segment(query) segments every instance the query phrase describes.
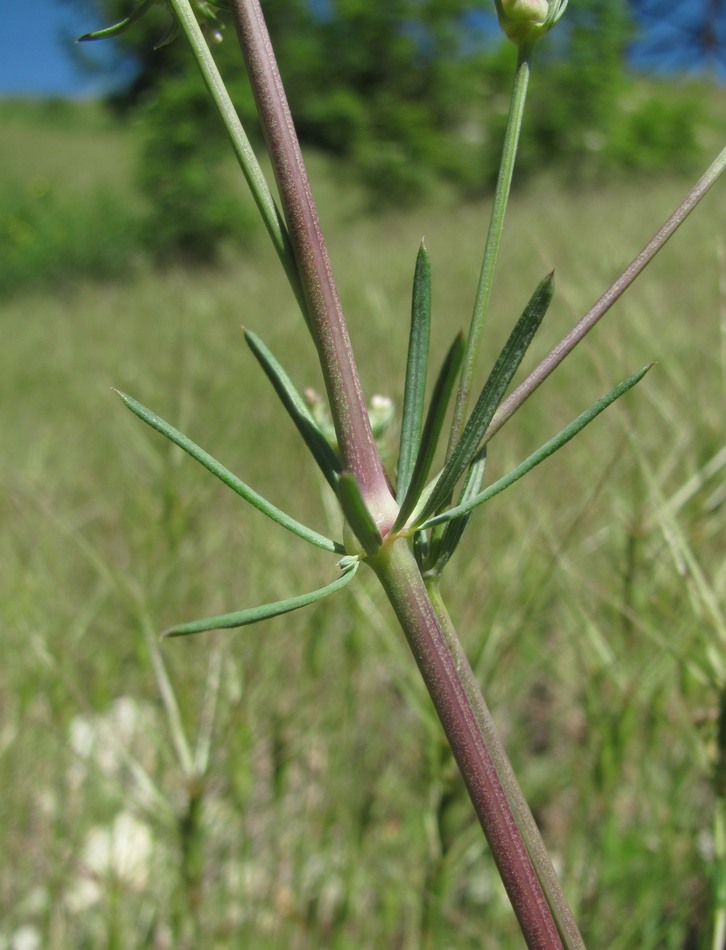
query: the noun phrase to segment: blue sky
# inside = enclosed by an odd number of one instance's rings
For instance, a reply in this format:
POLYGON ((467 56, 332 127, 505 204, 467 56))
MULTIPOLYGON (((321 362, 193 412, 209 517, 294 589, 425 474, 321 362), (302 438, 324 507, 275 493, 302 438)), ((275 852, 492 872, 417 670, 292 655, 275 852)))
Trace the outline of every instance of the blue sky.
MULTIPOLYGON (((69 54, 78 35, 100 26, 90 3, 64 3, 59 0, 0 0, 3 8, 0 17, 0 96, 92 96, 104 91, 101 80, 78 69, 69 54)), ((689 72, 695 63, 693 46, 702 10, 707 7, 707 0, 631 0, 633 7, 643 16, 641 21, 647 30, 640 61, 648 70, 671 69, 689 72), (661 12, 669 10, 669 22, 665 22, 661 12)), ((716 0, 716 34, 721 52, 719 72, 722 78, 726 75, 723 50, 726 45, 726 0, 716 0)), ((93 55, 88 46, 84 46, 84 54, 93 55)))
POLYGON ((91 96, 102 90, 98 77, 91 77, 76 68, 69 54, 78 35, 100 26, 90 5, 84 12, 84 3, 68 4, 53 0, 0 0, 2 11, 0 17, 0 96, 46 95, 91 96))
POLYGON ((641 31, 641 37, 637 47, 639 66, 649 71, 665 73, 671 72, 684 73, 703 72, 718 76, 722 82, 726 79, 726 0, 630 0, 630 5, 641 31))

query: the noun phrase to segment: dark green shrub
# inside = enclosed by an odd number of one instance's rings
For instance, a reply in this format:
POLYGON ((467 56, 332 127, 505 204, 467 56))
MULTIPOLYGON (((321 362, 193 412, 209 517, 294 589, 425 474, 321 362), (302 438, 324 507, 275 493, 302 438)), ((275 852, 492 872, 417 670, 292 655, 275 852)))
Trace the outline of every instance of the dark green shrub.
POLYGON ((703 114, 703 107, 695 97, 688 95, 682 98, 674 97, 670 88, 663 87, 657 88, 652 87, 637 103, 629 107, 626 98, 620 111, 620 120, 613 129, 605 151, 605 158, 615 170, 642 172, 657 172, 666 169, 678 172, 692 172, 697 162, 699 147, 696 131, 703 114))
POLYGON ((139 182, 149 207, 145 228, 145 242, 155 258, 162 261, 179 257, 200 262, 214 261, 224 242, 244 240, 254 226, 246 207, 231 200, 220 180, 223 156, 226 157, 226 140, 219 120, 210 107, 208 97, 197 73, 181 73, 160 86, 144 111, 144 137, 139 170, 139 182))
POLYGON ((118 197, 102 191, 92 196, 61 198, 45 181, 7 187, 0 209, 0 293, 7 294, 31 287, 56 286, 81 275, 105 277, 122 275, 141 257, 139 219, 118 197))
MULTIPOLYGON (((568 9, 567 28, 557 43, 537 51, 534 66, 535 77, 529 94, 530 110, 525 122, 519 148, 517 182, 543 169, 557 169, 571 181, 590 181, 637 171, 658 172, 691 171, 699 156, 697 131, 703 119, 703 109, 693 95, 675 93, 674 81, 651 82, 634 76, 626 67, 627 47, 633 35, 626 4, 620 0, 582 0, 568 9)), ((488 98, 494 107, 489 122, 484 166, 491 182, 495 172, 495 161, 506 124, 507 77, 514 52, 505 48, 492 53, 486 67, 489 85, 488 98)))
MULTIPOLYGON (((376 201, 379 195, 399 204, 415 201, 437 180, 445 180, 466 193, 488 191, 495 175, 504 127, 514 52, 510 45, 493 48, 482 25, 485 8, 468 0, 327 0, 325 5, 307 0, 265 0, 265 14, 281 63, 300 141, 344 158, 346 175, 362 180, 376 201)), ((569 178, 591 180, 634 170, 665 171, 687 169, 696 155, 698 111, 671 100, 670 89, 649 83, 642 103, 632 112, 635 84, 626 67, 626 53, 635 33, 626 0, 580 0, 571 4, 561 34, 536 53, 528 114, 520 147, 517 182, 544 168, 558 168, 569 178)), ((142 180, 154 207, 153 240, 162 257, 180 253, 209 259, 231 234, 244 232, 244 223, 214 198, 215 152, 220 130, 205 108, 195 66, 181 42, 154 51, 169 22, 161 8, 118 41, 138 67, 134 78, 114 102, 133 109, 153 97, 147 113, 148 132, 142 180), (159 170, 168 158, 179 168, 188 161, 194 165, 177 194, 159 170), (176 123, 191 122, 192 115, 203 122, 203 152, 176 123), (185 119, 181 103, 188 102, 190 113, 185 119)), ((251 94, 234 55, 232 36, 214 52, 249 134, 257 129, 251 94)), ((128 10, 127 0, 83 0, 96 6, 99 22, 112 22, 128 10)))

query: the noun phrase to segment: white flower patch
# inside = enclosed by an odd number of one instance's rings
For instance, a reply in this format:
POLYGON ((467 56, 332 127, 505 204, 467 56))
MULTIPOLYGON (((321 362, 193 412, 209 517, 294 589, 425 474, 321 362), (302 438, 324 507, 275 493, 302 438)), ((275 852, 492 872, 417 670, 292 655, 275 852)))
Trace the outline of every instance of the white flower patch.
POLYGON ((139 807, 150 807, 154 800, 147 785, 139 780, 142 771, 151 767, 155 760, 157 747, 154 737, 159 735, 161 728, 154 708, 129 697, 118 697, 105 713, 87 716, 79 715, 72 720, 69 729, 69 744, 76 757, 68 776, 71 788, 77 790, 84 784, 90 772, 95 770, 126 793, 131 790, 139 807))
POLYGON ((38 929, 32 926, 26 925, 20 927, 8 936, 0 937, 0 950, 39 950, 42 946, 42 937, 38 929))
POLYGON ((143 892, 148 885, 153 849, 153 839, 149 827, 126 810, 119 813, 110 825, 93 827, 85 838, 80 861, 80 876, 66 895, 66 905, 71 912, 78 913, 88 909, 100 901, 107 883, 111 880, 117 884, 136 892, 143 892))

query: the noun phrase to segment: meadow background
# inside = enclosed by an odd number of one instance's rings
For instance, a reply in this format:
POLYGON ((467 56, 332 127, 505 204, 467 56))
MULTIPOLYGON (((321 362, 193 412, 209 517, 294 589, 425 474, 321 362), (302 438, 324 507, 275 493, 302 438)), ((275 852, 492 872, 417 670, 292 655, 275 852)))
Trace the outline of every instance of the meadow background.
MULTIPOLYGON (((241 324, 261 334, 301 386, 321 387, 314 353, 272 252, 252 226, 224 242, 214 265, 152 260, 136 228, 151 199, 140 190, 134 164, 141 133, 133 121, 115 122, 97 103, 0 102, 1 333, 0 665, 0 947, 474 948, 519 946, 517 927, 405 644, 373 579, 365 575, 332 600, 255 628, 160 644, 157 631, 174 622, 260 603, 328 582, 336 561, 302 549, 126 412, 110 387, 127 391, 176 425, 293 516, 330 533, 339 531, 332 502, 242 339, 241 324)), ((490 478, 510 468, 631 370, 656 360, 646 380, 561 453, 487 506, 472 524, 444 587, 450 608, 590 947, 692 949, 709 945, 720 844, 713 825, 721 803, 716 724, 726 677, 726 451, 723 420, 726 391, 726 190, 718 186, 634 288, 492 444, 490 478)), ((442 185, 407 208, 374 214, 364 188, 328 157, 312 152, 311 174, 367 394, 387 394, 400 407, 413 262, 422 234, 431 254, 434 278, 433 353, 441 353, 470 315, 488 211, 487 197, 456 199, 442 185)), ((512 198, 485 357, 488 365, 538 279, 556 267, 557 296, 527 362, 530 368, 600 294, 673 208, 693 179, 669 173, 572 183, 551 172, 530 177, 512 198)), ((704 84, 705 117, 699 139, 704 168, 721 143, 724 91, 704 84)), ((250 221, 250 204, 229 162, 216 172, 220 196, 250 221)))

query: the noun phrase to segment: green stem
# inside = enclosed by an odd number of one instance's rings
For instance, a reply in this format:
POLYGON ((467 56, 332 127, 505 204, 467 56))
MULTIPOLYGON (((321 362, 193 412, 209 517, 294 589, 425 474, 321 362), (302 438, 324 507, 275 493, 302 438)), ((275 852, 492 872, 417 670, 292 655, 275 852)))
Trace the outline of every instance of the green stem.
POLYGON ((271 158, 306 301, 310 330, 317 348, 330 403, 343 467, 354 473, 364 499, 382 536, 390 529, 398 510, 389 487, 372 433, 350 340, 305 166, 266 25, 258 0, 230 0, 230 6, 271 158))
POLYGON ((566 950, 584 950, 584 944, 575 920, 561 888, 559 880, 530 809, 526 801, 497 732, 491 715, 448 613, 440 591, 439 576, 427 575, 424 581, 466 695, 514 816, 563 941, 566 950))
POLYGON ((383 547, 368 562, 377 574, 404 631, 450 745, 528 946, 540 950, 553 950, 563 946, 541 885, 489 750, 471 690, 479 691, 462 650, 453 655, 413 555, 405 540, 400 539, 383 547))
POLYGON ((713 927, 712 950, 722 950, 726 941, 726 799, 721 795, 717 795, 714 812, 714 847, 715 851, 713 873, 713 927))
POLYGON ((488 232, 458 392, 455 405, 447 456, 451 454, 459 439, 465 423, 475 369, 478 358, 482 333, 488 312, 510 190, 525 104, 530 71, 531 46, 523 44, 519 49, 509 114, 488 232))
POLYGON ((179 819, 179 836, 181 856, 180 865, 182 916, 188 918, 195 944, 198 945, 202 933, 201 920, 204 873, 204 848, 202 816, 205 788, 204 780, 201 776, 191 775, 188 780, 186 809, 179 819))
POLYGON ((301 308, 305 314, 305 302, 289 237, 285 224, 219 72, 189 0, 169 0, 202 74, 205 83, 228 133, 237 159, 271 239, 301 308))

